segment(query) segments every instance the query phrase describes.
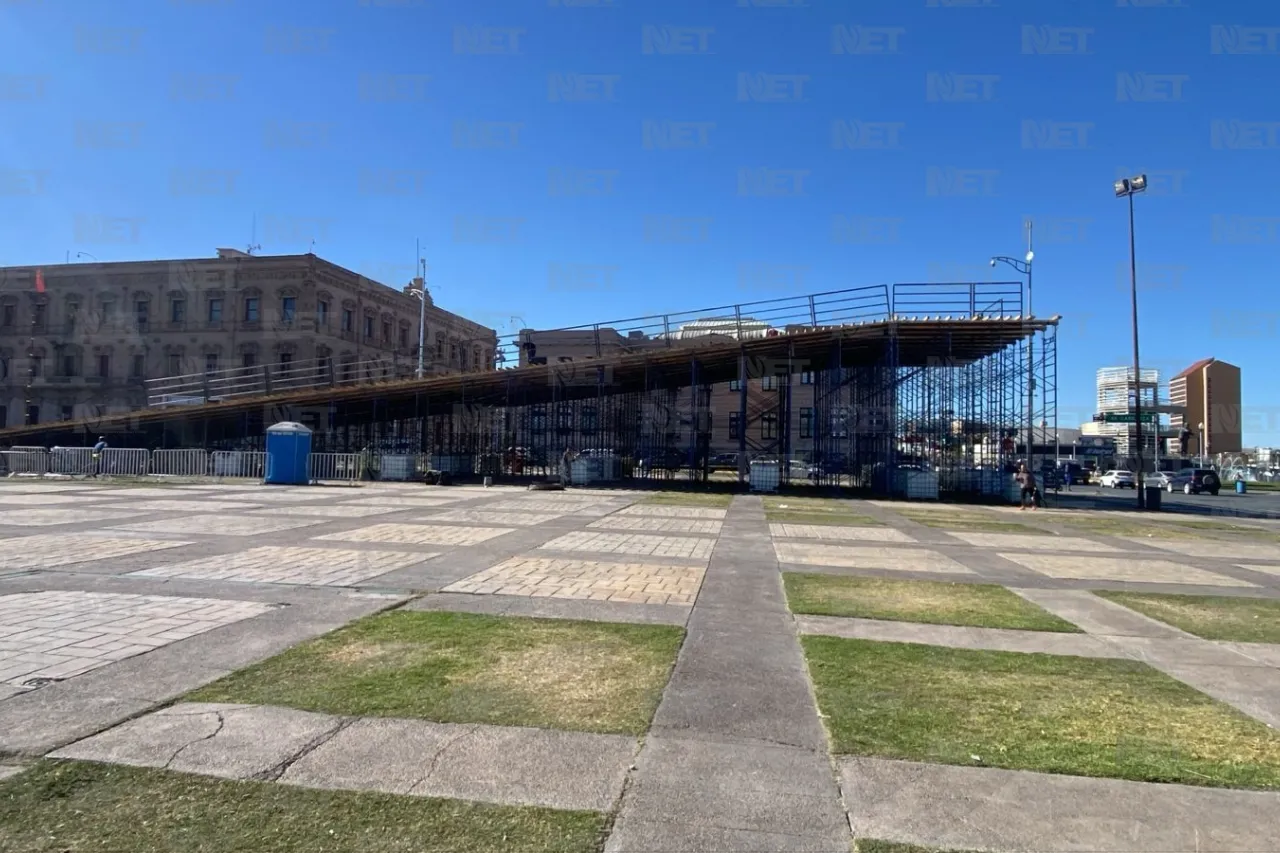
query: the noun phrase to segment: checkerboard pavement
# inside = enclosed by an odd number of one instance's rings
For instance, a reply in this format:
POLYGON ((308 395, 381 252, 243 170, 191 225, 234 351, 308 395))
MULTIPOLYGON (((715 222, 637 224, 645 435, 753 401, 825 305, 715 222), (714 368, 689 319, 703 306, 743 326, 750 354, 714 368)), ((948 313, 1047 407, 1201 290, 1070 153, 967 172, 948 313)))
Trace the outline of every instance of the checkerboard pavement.
POLYGON ((607 553, 681 558, 703 560, 709 559, 716 540, 703 538, 614 533, 587 531, 574 531, 545 543, 540 548, 548 550, 607 553))
POLYGON ((452 525, 402 524, 384 523, 351 530, 314 537, 324 541, 363 542, 410 545, 470 546, 512 532, 515 528, 465 527, 452 525))
POLYGON ((216 628, 263 614, 272 609, 271 605, 248 602, 166 596, 62 591, 0 595, 0 682, 21 687, 36 679, 63 680, 216 628))
POLYGON ((705 571, 695 567, 529 557, 516 557, 445 587, 444 592, 511 595, 609 601, 643 604, 670 604, 693 605, 705 571))
POLYGON ((143 513, 124 510, 112 510, 77 508, 52 508, 50 509, 32 509, 0 510, 0 526, 50 526, 115 521, 139 517, 143 513))
POLYGON ((39 534, 0 540, 0 570, 22 570, 45 569, 74 564, 106 560, 184 546, 192 543, 185 541, 103 536, 96 534, 39 534))
POLYGON ((690 519, 638 517, 639 516, 621 516, 613 514, 587 524, 588 528, 670 533, 719 534, 722 526, 721 521, 690 519))
POLYGON ((248 516, 222 515, 201 515, 195 518, 176 518, 124 524, 113 526, 111 530, 145 533, 182 535, 229 536, 235 537, 272 534, 322 524, 322 519, 277 519, 248 516))

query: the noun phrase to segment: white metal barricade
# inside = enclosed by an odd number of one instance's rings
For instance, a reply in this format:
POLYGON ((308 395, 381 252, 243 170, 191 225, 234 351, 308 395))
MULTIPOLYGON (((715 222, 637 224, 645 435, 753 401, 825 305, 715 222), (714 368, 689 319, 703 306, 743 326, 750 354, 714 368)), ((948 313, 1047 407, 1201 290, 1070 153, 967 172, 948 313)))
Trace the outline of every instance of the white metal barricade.
POLYGON ((263 479, 265 475, 266 453, 258 451, 216 451, 211 454, 212 475, 216 477, 263 479))
POLYGON ((308 460, 309 476, 312 481, 335 481, 355 483, 359 481, 361 474, 361 453, 311 453, 308 460))
POLYGON ((174 449, 152 451, 148 473, 154 476, 207 477, 209 466, 208 453, 202 449, 174 449))
POLYGON ((96 473, 104 476, 127 477, 141 477, 147 473, 150 463, 151 453, 144 449, 116 448, 107 448, 102 451, 96 465, 96 473))
POLYGON ((15 447, 3 452, 6 472, 10 475, 43 475, 48 473, 50 460, 49 453, 42 448, 15 447))
POLYGON ((93 452, 91 448, 70 448, 56 447, 51 449, 49 456, 49 473, 65 475, 86 475, 94 473, 93 452))

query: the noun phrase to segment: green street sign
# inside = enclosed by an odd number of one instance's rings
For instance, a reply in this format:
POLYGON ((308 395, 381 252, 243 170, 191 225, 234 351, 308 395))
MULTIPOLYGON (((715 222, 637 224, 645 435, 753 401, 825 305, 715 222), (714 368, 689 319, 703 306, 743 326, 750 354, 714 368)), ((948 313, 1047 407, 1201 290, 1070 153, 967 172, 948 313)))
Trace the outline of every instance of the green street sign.
MULTIPOLYGON (((1135 423, 1135 415, 1132 413, 1103 413, 1103 421, 1106 423, 1135 423)), ((1155 423, 1157 418, 1156 413, 1144 413, 1142 416, 1143 423, 1155 423)))

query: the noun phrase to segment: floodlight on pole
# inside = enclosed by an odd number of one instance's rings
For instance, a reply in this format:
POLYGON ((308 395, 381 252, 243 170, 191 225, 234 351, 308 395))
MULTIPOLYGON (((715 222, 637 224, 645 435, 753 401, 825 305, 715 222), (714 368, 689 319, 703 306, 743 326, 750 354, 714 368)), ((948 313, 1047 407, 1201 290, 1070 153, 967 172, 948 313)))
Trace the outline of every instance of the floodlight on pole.
POLYGON ((1146 190, 1148 177, 1144 174, 1128 178, 1123 178, 1114 182, 1115 197, 1128 199, 1131 287, 1132 329, 1134 373, 1134 415, 1136 450, 1136 489, 1139 509, 1146 509, 1143 479, 1143 436, 1141 406, 1141 383, 1139 348, 1135 237, 1134 232, 1134 207, 1133 196, 1146 190))

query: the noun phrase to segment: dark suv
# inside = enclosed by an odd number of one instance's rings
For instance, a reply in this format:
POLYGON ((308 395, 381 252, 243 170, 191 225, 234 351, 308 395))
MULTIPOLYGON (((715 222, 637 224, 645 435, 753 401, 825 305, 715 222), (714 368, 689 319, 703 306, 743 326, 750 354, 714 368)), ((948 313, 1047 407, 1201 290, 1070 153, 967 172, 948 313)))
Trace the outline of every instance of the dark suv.
POLYGON ((1206 492, 1214 496, 1218 495, 1221 487, 1221 482, 1216 472, 1210 469, 1194 469, 1188 472, 1183 472, 1176 480, 1186 494, 1200 494, 1206 492))

